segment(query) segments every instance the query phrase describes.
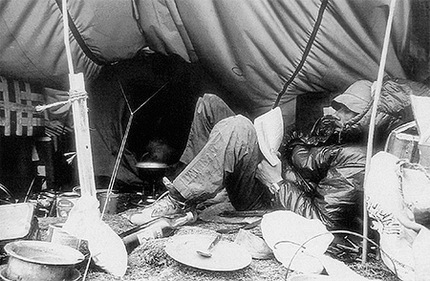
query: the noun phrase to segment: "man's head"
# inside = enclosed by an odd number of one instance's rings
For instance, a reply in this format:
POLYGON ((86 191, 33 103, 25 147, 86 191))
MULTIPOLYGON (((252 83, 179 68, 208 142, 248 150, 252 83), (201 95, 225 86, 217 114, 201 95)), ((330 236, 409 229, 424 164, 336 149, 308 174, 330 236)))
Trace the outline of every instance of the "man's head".
POLYGON ((337 111, 334 115, 338 117, 343 124, 358 114, 364 112, 372 98, 371 90, 372 82, 365 80, 359 80, 354 83, 332 101, 332 107, 337 111))

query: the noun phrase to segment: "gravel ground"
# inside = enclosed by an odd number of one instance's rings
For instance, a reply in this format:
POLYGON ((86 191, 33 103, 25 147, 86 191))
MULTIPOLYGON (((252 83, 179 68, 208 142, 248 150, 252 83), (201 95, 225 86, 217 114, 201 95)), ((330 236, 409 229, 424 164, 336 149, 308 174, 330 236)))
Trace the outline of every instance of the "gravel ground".
MULTIPOLYGON (((238 227, 235 225, 209 222, 200 220, 194 223, 180 228, 170 237, 153 240, 139 246, 129 255, 128 266, 125 276, 117 278, 101 270, 91 263, 85 280, 91 281, 130 280, 169 280, 176 281, 193 280, 206 281, 239 280, 286 280, 287 272, 290 277, 298 274, 288 270, 273 257, 265 260, 253 259, 249 266, 239 270, 227 272, 216 272, 197 269, 179 263, 166 254, 165 249, 166 244, 176 237, 189 234, 208 234, 215 235, 217 229, 238 227)), ((346 264, 357 273, 372 280, 377 279, 387 281, 400 281, 379 259, 371 255, 365 265, 353 258, 343 259, 346 264)), ((111 215, 105 215, 103 219, 117 234, 134 227, 123 215, 128 214, 135 211, 130 204, 130 199, 122 199, 118 206, 119 214, 111 215)), ((47 231, 49 224, 61 222, 65 219, 53 217, 39 218, 39 227, 41 231, 41 240, 46 239, 47 231)), ((229 234, 224 234, 221 240, 234 242, 237 232, 229 234)), ((83 275, 88 261, 84 261, 76 267, 83 275)), ((261 230, 259 226, 248 231, 255 235, 261 237, 261 230)), ((86 245, 83 242, 80 249, 84 254, 88 253, 86 245)))

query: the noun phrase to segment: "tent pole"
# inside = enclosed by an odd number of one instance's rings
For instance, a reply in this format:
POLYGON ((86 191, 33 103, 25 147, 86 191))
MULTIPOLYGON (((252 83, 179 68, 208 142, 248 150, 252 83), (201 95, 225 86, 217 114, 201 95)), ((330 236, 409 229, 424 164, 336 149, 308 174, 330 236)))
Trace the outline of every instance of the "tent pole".
POLYGON ((371 158, 373 154, 373 146, 376 116, 381 90, 385 69, 386 60, 390 38, 392 23, 396 0, 391 0, 385 35, 381 57, 381 61, 379 67, 378 75, 376 83, 376 88, 371 90, 375 90, 370 122, 367 147, 366 161, 364 183, 363 212, 363 235, 365 239, 363 239, 362 248, 362 264, 366 263, 367 259, 367 250, 368 224, 368 218, 366 202, 366 188, 367 183, 368 175, 370 168, 371 158))
POLYGON ((91 145, 89 127, 89 123, 87 103, 87 94, 85 90, 84 79, 83 73, 76 74, 70 74, 69 76, 71 88, 69 93, 70 97, 73 115, 73 120, 75 136, 75 141, 77 157, 79 178, 79 182, 81 189, 81 194, 84 195, 95 196, 96 192, 91 145))
POLYGON ((76 149, 78 166, 79 182, 81 189, 81 193, 84 197, 85 195, 95 196, 96 192, 95 182, 93 168, 92 154, 90 138, 88 114, 87 101, 87 93, 86 93, 83 73, 74 74, 73 64, 70 47, 69 33, 67 11, 67 0, 62 0, 64 32, 64 40, 68 65, 69 71, 69 81, 70 83, 69 98, 72 107, 76 149))
MULTIPOLYGON (((69 27, 67 13, 67 0, 62 0, 64 39, 66 53, 69 72, 69 84, 70 82, 69 99, 72 107, 74 131, 75 135, 75 142, 78 166, 79 184, 81 188, 81 197, 88 197, 86 198, 96 197, 96 191, 92 157, 92 153, 89 128, 89 123, 87 103, 87 93, 85 89, 85 85, 83 73, 74 74, 73 62, 70 48, 69 31, 69 27)), ((92 256, 92 252, 87 263, 82 280, 86 280, 87 275, 92 256)))

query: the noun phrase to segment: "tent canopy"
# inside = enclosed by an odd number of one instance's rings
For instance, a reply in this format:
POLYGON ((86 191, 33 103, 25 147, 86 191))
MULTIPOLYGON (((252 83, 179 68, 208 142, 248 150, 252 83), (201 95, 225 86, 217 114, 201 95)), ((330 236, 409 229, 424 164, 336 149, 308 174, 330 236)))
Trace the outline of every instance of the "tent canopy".
MULTIPOLYGON (((313 92, 340 92, 359 79, 376 81, 389 10, 390 0, 275 0, 238 1, 222 0, 79 0, 67 2, 71 26, 70 35, 72 54, 76 72, 83 72, 87 82, 96 79, 104 66, 135 58, 138 53, 146 49, 167 55, 176 54, 188 63, 197 63, 219 83, 225 87, 245 110, 255 117, 269 110, 288 81, 292 80, 279 103, 287 124, 294 122, 297 95, 313 92)), ((0 75, 42 83, 45 87, 68 91, 68 70, 63 37, 61 0, 38 1, 28 0, 0 0, 0 75)), ((430 29, 428 25, 430 5, 429 0, 397 0, 385 73, 390 77, 405 78, 429 84, 429 53, 430 29)))
MULTIPOLYGON (((165 54, 178 54, 188 62, 198 61, 214 76, 258 114, 270 108, 284 84, 292 75, 300 62, 307 44, 311 44, 310 51, 302 68, 287 91, 283 103, 287 103, 296 95, 304 92, 339 91, 358 79, 376 80, 390 0, 330 1, 325 9, 321 8, 323 1, 312 0, 244 1, 214 0, 131 0, 82 0, 68 2, 69 14, 76 31, 70 34, 76 72, 83 72, 87 79, 93 79, 98 73, 102 65, 133 58, 139 50, 146 47, 165 54), (318 28, 314 42, 310 42, 310 36, 314 27, 318 28), (317 19, 319 13, 324 13, 318 27, 317 19)), ((0 27, 0 74, 20 78, 43 81, 46 85, 56 88, 68 89, 67 68, 63 38, 62 14, 56 1, 21 1, 1 0, 0 5, 1 16, 0 27)), ((412 15, 430 8, 428 1, 406 0, 397 2, 386 71, 389 76, 404 78, 412 74, 409 63, 414 59, 428 62, 429 30, 415 25, 412 15)))

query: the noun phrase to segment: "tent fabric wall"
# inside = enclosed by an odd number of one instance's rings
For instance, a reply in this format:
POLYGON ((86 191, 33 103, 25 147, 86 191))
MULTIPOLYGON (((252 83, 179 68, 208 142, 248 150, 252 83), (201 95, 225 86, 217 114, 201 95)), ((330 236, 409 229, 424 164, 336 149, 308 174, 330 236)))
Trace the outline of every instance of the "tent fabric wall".
MULTIPOLYGON (((240 1, 218 0, 192 0, 186 1, 161 0, 151 1, 151 5, 144 5, 149 1, 140 1, 139 10, 141 23, 151 48, 167 53, 172 52, 181 54, 186 59, 191 60, 194 56, 225 85, 247 104, 247 108, 255 117, 267 111, 274 103, 278 94, 297 66, 313 29, 321 2, 316 0, 298 1, 240 1), (176 43, 178 34, 182 36, 182 42, 176 43), (187 48, 179 51, 178 47, 187 48)), ((297 94, 309 92, 340 91, 358 79, 376 80, 390 1, 348 1, 330 1, 310 53, 303 68, 287 92, 281 104, 283 108, 292 101, 297 94)), ((395 17, 390 50, 387 60, 387 74, 396 77, 405 77, 401 61, 407 46, 409 19, 410 1, 398 1, 395 17)), ((287 121, 294 120, 294 109, 282 109, 287 121)))
MULTIPOLYGON (((5 76, 32 81, 37 80, 46 86, 55 88, 68 89, 68 71, 63 36, 63 30, 61 13, 55 1, 41 1, 23 0, 21 1, 0 1, 0 72, 5 76)), ((93 76, 97 74, 99 67, 90 61, 81 50, 74 39, 75 38, 71 38, 71 48, 74 59, 76 70, 84 73, 85 77, 93 76)))
MULTIPOLYGON (((109 63, 131 58, 145 47, 167 54, 178 54, 188 61, 198 61, 242 102, 251 114, 256 116, 270 109, 282 87, 297 67, 314 25, 322 1, 316 0, 240 1, 218 0, 87 0, 69 1, 69 12, 86 45, 100 59, 109 63)), ((376 79, 389 5, 389 0, 334 1, 330 0, 315 41, 303 68, 288 90, 281 103, 288 122, 294 122, 294 106, 288 106, 297 94, 308 92, 339 91, 358 79, 376 79)), ((0 33, 3 39, 0 43, 0 73, 7 76, 62 83, 63 89, 67 89, 67 68, 62 33, 61 13, 55 1, 22 1, 0 0, 0 33)), ((397 5, 386 69, 388 74, 395 77, 405 78, 402 62, 408 47, 411 0, 397 1, 397 5)), ((73 56, 77 72, 83 72, 87 80, 97 76, 100 67, 86 57, 76 40, 71 36, 73 56)))
POLYGON ((68 5, 69 11, 77 28, 81 34, 86 44, 97 57, 108 63, 114 63, 118 61, 134 57, 138 51, 146 45, 145 37, 141 32, 137 23, 134 17, 132 1, 128 0, 84 0, 79 1, 68 1, 68 5))
MULTIPOLYGON (((68 69, 64 44, 62 14, 56 1, 36 1, 28 0, 16 1, 0 0, 0 33, 2 40, 0 40, 0 71, 2 75, 29 80, 36 80, 47 86, 64 90, 68 90, 68 69)), ((103 61, 110 63, 131 58, 145 45, 144 39, 133 16, 131 2, 127 0, 86 0, 84 1, 68 1, 69 13, 72 19, 71 24, 75 25, 88 48, 103 61)), ((92 79, 98 75, 101 67, 87 57, 73 35, 69 31, 73 61, 76 72, 83 72, 86 79, 92 79)))
MULTIPOLYGON (((109 64, 134 58, 141 50, 148 48, 167 55, 176 54, 189 62, 197 62, 224 87, 252 118, 269 110, 273 105, 279 93, 299 64, 320 10, 322 0, 257 0, 253 1, 207 0, 68 0, 69 14, 83 41, 79 43, 70 32, 72 54, 76 72, 83 72, 86 80, 91 82, 98 76, 102 67, 89 59, 82 48, 82 43, 99 59, 109 64)), ((376 80, 382 48, 390 0, 328 0, 319 29, 302 69, 287 90, 280 103, 287 126, 295 122, 296 96, 304 93, 323 92, 340 92, 358 79, 376 80)), ((0 75, 40 82, 45 86, 68 91, 68 70, 63 38, 62 14, 55 0, 38 1, 28 0, 0 0, 0 75)), ((411 78, 406 65, 411 56, 422 55, 425 65, 429 66, 428 45, 420 55, 410 38, 424 36, 429 38, 429 34, 411 34, 411 7, 413 2, 426 0, 403 0, 397 2, 387 60, 386 73, 392 77, 411 78)), ((114 155, 112 144, 106 144, 107 151, 114 155)), ((119 140, 118 131, 111 131, 119 140)), ((113 115, 111 122, 119 116, 113 115)), ((115 130, 122 128, 118 125, 115 130)))

